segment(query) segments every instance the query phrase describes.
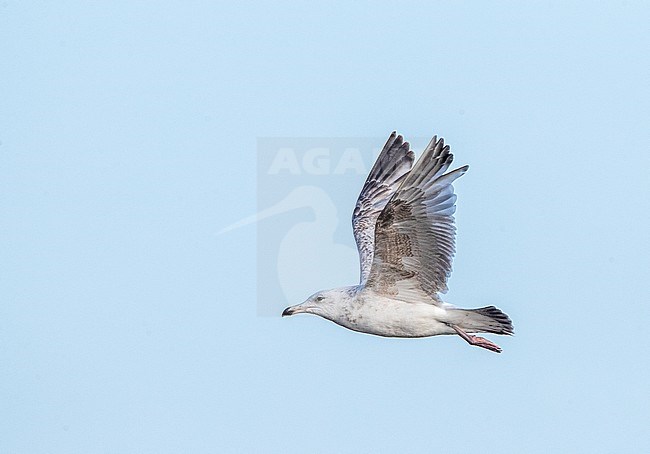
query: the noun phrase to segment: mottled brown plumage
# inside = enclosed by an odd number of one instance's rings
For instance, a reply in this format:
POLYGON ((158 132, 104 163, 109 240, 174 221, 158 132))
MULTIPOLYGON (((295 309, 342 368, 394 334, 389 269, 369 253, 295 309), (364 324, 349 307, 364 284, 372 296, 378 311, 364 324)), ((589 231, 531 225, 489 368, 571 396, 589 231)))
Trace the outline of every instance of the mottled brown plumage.
POLYGON ((456 333, 470 344, 498 352, 502 349, 488 340, 468 333, 486 332, 506 335, 514 333, 509 317, 493 306, 476 309, 461 309, 443 301, 438 294, 447 292, 447 281, 451 274, 455 245, 454 217, 456 197, 452 183, 469 169, 467 165, 447 172, 454 158, 442 139, 433 138, 413 167, 414 154, 402 137, 393 132, 390 136, 365 182, 353 213, 352 221, 360 258, 361 276, 360 285, 317 292, 302 304, 287 308, 282 315, 291 315, 302 312, 313 313, 353 330, 382 336, 421 337, 456 333))

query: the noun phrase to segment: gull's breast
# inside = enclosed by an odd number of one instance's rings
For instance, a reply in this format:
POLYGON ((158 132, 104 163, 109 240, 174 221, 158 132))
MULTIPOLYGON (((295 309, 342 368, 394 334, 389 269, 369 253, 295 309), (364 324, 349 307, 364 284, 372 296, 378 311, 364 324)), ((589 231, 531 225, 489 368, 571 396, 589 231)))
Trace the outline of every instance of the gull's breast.
POLYGON ((372 298, 356 298, 345 305, 338 319, 333 321, 349 329, 370 334, 388 337, 424 337, 445 334, 455 334, 454 330, 444 323, 446 310, 440 307, 430 304, 405 302, 384 297, 376 297, 372 298))

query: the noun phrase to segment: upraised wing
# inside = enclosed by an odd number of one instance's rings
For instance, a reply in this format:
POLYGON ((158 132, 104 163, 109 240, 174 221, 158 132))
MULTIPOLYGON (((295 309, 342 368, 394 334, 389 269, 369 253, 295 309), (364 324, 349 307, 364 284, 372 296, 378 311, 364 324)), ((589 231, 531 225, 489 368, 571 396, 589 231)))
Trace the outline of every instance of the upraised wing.
POLYGON ((447 291, 447 280, 451 273, 453 256, 455 252, 455 234, 454 217, 456 197, 452 183, 469 169, 467 165, 445 174, 452 162, 453 157, 443 139, 438 140, 434 137, 410 172, 396 191, 379 216, 376 223, 373 262, 366 286, 379 293, 390 295, 399 295, 406 300, 413 298, 421 301, 423 292, 431 298, 431 303, 436 304, 440 301, 437 293, 447 291))
POLYGON ((404 142, 403 137, 394 131, 388 139, 374 165, 361 191, 354 210, 352 220, 353 230, 360 258, 360 281, 363 285, 369 276, 372 263, 375 237, 375 227, 378 217, 405 176, 413 166, 414 154, 411 150, 408 142, 404 142))

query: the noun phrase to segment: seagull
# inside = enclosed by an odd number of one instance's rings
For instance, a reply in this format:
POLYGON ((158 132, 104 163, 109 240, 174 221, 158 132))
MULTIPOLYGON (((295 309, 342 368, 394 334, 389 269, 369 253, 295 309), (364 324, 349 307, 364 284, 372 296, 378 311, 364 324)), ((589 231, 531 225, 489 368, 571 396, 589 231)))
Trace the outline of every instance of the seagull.
POLYGON ((455 252, 455 233, 454 218, 456 197, 452 183, 468 171, 468 165, 447 172, 454 158, 443 138, 434 136, 414 166, 415 156, 408 143, 395 130, 389 137, 377 159, 361 191, 352 216, 352 225, 360 260, 360 281, 358 285, 319 291, 300 304, 288 307, 282 313, 282 317, 303 313, 316 315, 354 331, 386 337, 416 338, 443 335, 458 335, 469 344, 499 353, 503 350, 491 341, 471 333, 490 333, 502 335, 511 335, 515 332, 510 318, 498 308, 491 306, 474 309, 464 309, 443 301, 440 294, 448 291, 447 281, 451 274, 453 257, 455 252))

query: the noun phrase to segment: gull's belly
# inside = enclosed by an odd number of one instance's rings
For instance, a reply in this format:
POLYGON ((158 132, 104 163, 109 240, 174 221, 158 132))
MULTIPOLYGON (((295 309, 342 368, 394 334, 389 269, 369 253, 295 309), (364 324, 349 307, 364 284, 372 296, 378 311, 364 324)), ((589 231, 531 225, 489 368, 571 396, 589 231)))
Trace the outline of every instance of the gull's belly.
POLYGON ((345 308, 340 319, 334 322, 353 330, 376 335, 390 337, 424 337, 445 334, 455 334, 454 330, 445 323, 447 311, 443 308, 427 303, 409 303, 387 298, 374 298, 356 301, 345 308))

